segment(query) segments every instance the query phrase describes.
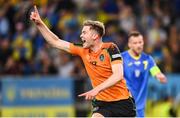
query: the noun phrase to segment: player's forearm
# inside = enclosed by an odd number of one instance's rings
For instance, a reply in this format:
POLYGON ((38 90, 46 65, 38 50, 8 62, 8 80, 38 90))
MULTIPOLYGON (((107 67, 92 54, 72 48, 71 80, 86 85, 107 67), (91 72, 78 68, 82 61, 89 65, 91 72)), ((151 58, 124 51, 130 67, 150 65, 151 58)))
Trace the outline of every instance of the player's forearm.
POLYGON ((52 33, 49 29, 43 22, 42 20, 41 23, 37 25, 37 27, 47 42, 51 44, 52 45, 56 44, 56 43, 59 39, 56 35, 52 33))
POLYGON ((110 79, 108 79, 101 84, 96 87, 95 90, 96 88, 99 92, 108 88, 114 85, 120 81, 121 79, 119 78, 121 77, 116 74, 113 74, 113 75, 108 78, 110 79))
POLYGON ((64 41, 58 38, 54 33, 50 31, 48 27, 42 22, 44 21, 41 21, 37 26, 37 27, 43 36, 46 41, 51 45, 56 48, 64 50, 69 52, 69 44, 70 46, 69 42, 64 41))
POLYGON ((158 66, 155 66, 150 69, 151 75, 156 77, 156 79, 162 83, 166 83, 167 82, 167 78, 166 77, 161 71, 158 66))
POLYGON ((162 83, 166 83, 167 82, 167 78, 166 77, 163 73, 159 72, 161 73, 156 74, 156 79, 162 83))
POLYGON ((94 88, 99 91, 99 92, 112 86, 119 82, 120 82, 120 81, 123 77, 123 69, 121 65, 121 67, 117 66, 119 68, 114 72, 113 73, 107 80, 106 80, 102 83, 96 87, 94 88))

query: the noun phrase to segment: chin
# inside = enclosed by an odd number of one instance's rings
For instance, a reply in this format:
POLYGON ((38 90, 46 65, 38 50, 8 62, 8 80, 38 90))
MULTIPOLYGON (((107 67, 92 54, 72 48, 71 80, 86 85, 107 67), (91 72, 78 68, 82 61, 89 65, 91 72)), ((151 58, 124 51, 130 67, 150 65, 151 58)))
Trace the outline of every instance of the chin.
POLYGON ((89 47, 84 47, 82 48, 87 49, 89 47))
POLYGON ((90 48, 86 45, 83 45, 83 48, 90 48))
POLYGON ((142 52, 137 50, 133 52, 137 55, 140 55, 141 53, 142 52))

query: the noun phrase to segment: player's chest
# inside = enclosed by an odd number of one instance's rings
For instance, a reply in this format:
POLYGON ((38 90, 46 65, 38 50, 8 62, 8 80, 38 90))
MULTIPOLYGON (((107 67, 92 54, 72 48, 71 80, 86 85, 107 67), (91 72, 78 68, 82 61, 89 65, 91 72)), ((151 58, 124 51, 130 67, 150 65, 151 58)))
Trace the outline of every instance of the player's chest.
POLYGON ((149 64, 147 60, 130 60, 126 62, 126 65, 128 69, 129 67, 132 71, 138 69, 142 71, 143 71, 147 69, 149 64))
POLYGON ((88 65, 93 66, 109 66, 110 64, 110 59, 106 53, 107 52, 102 51, 98 53, 86 53, 84 57, 84 60, 88 65))
POLYGON ((146 60, 130 60, 132 61, 128 61, 126 64, 127 67, 125 68, 128 68, 128 72, 132 74, 131 75, 137 78, 138 78, 143 74, 141 73, 145 73, 148 71, 146 71, 148 67, 148 61, 146 60))

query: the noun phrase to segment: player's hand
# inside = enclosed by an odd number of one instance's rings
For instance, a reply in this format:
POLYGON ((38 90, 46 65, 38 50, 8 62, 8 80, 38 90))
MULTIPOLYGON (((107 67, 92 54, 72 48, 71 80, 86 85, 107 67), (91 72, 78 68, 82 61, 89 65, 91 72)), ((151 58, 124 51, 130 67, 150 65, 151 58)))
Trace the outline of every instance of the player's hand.
POLYGON ((41 23, 43 21, 41 19, 37 8, 35 4, 34 9, 34 11, 32 11, 30 16, 30 20, 35 21, 33 22, 37 25, 41 23))
POLYGON ((77 96, 81 97, 84 96, 86 100, 93 100, 95 97, 99 92, 98 90, 94 89, 93 89, 89 91, 81 94, 77 96))
POLYGON ((156 78, 162 83, 167 83, 167 79, 165 75, 161 73, 160 73, 156 75, 156 78))

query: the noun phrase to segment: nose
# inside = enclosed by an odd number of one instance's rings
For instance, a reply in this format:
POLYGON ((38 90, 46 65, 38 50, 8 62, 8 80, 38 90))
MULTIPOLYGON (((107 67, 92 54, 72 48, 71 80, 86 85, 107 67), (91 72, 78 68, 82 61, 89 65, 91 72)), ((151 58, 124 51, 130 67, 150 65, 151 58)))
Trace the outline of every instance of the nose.
POLYGON ((80 38, 82 38, 82 34, 81 33, 80 38))

